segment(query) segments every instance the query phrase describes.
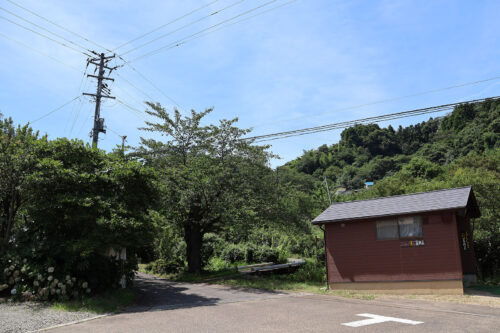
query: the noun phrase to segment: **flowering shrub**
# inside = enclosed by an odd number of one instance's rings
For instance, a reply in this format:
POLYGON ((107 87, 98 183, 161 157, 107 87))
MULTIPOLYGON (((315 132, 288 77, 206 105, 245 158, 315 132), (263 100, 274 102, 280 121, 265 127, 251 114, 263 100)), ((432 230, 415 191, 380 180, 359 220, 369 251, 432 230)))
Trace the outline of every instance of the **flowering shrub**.
POLYGON ((23 261, 8 259, 6 267, 1 271, 2 277, 0 287, 0 293, 4 294, 8 294, 27 300, 34 300, 65 299, 76 298, 82 295, 91 293, 92 291, 88 286, 88 282, 71 275, 58 272, 56 267, 39 267, 29 264, 25 258, 23 261))
MULTIPOLYGON (((30 264, 27 259, 22 260, 12 259, 8 259, 1 269, 0 276, 0 295, 9 295, 26 300, 53 300, 51 299, 66 300, 72 298, 78 298, 85 295, 90 295, 94 290, 88 280, 89 279, 62 271, 59 271, 58 267, 52 266, 39 266, 30 264)), ((119 281, 124 274, 130 280, 131 276, 126 274, 119 268, 110 279, 115 280, 111 287, 118 287, 119 281)), ((122 260, 108 259, 110 265, 124 269, 127 265, 122 260)))

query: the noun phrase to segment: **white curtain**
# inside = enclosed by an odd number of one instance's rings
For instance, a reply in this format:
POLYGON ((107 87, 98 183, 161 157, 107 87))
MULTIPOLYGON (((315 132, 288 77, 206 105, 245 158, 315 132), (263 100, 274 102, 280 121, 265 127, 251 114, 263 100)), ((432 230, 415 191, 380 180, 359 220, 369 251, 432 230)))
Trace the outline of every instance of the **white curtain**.
POLYGON ((422 220, 420 216, 413 216, 409 217, 399 217, 399 234, 401 238, 422 237, 422 220))

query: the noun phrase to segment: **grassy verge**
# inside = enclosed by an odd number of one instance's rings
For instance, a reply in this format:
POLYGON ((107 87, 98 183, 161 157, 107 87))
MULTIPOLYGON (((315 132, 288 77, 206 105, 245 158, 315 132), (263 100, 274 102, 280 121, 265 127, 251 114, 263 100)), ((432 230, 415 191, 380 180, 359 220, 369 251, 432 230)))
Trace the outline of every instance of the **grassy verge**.
POLYGON ((476 285, 471 287, 473 289, 481 291, 485 291, 490 293, 494 295, 499 295, 500 297, 500 285, 476 285))
POLYGON ((205 271, 201 274, 197 274, 185 272, 174 273, 168 274, 158 274, 151 271, 147 270, 147 264, 139 264, 139 271, 144 273, 160 277, 170 280, 180 282, 186 282, 199 283, 214 279, 229 277, 238 273, 235 269, 229 269, 209 270, 205 271))
POLYGON ((119 312, 122 307, 132 304, 136 297, 136 293, 133 289, 126 289, 119 289, 107 292, 103 294, 77 300, 65 301, 60 301, 53 303, 52 307, 55 309, 65 311, 85 311, 100 314, 114 312, 119 312))
MULTIPOLYGON (((176 274, 162 275, 152 273, 146 269, 147 265, 139 265, 139 271, 168 279, 173 281, 197 283, 205 282, 206 283, 232 286, 236 287, 253 288, 267 290, 302 292, 333 295, 343 297, 370 300, 376 297, 372 295, 363 293, 348 291, 327 291, 324 280, 322 268, 320 268, 313 262, 308 259, 306 265, 293 273, 285 274, 253 275, 239 274, 234 270, 221 269, 219 270, 209 270, 200 274, 193 274, 184 272, 176 274)), ((238 263, 238 265, 245 265, 245 263, 238 263)))

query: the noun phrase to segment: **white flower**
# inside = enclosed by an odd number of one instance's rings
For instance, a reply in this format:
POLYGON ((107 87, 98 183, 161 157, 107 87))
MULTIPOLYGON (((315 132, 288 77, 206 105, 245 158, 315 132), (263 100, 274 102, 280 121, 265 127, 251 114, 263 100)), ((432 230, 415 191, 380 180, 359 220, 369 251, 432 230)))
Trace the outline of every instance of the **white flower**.
POLYGON ((26 270, 24 267, 21 269, 21 273, 23 273, 24 274, 26 270))
POLYGON ((62 295, 66 295, 66 290, 63 289, 61 292, 62 295))
POLYGON ((76 282, 76 277, 73 277, 71 278, 72 282, 76 282))
POLYGON ((50 275, 47 279, 48 281, 52 281, 53 280, 53 276, 50 275))
POLYGON ((91 291, 90 287, 89 289, 88 287, 86 290, 86 293, 90 293, 91 291))
POLYGON ((15 277, 19 276, 20 273, 19 270, 15 270, 17 271, 14 271, 13 276, 15 277))
POLYGON ((87 282, 83 282, 82 284, 82 288, 85 289, 88 287, 88 283, 87 282))
POLYGON ((7 277, 10 273, 10 272, 9 268, 5 268, 4 271, 4 273, 7 277))
POLYGON ((61 290, 60 289, 56 289, 56 294, 59 294, 57 295, 61 294, 61 290))
POLYGON ((54 282, 57 284, 59 281, 57 278, 53 280, 55 281, 54 282))
POLYGON ((66 280, 71 280, 71 279, 70 275, 66 275, 66 280))
POLYGON ((55 288, 57 285, 57 284, 54 280, 50 285, 51 288, 55 288))
POLYGON ((17 291, 14 287, 11 291, 11 294, 14 295, 18 292, 17 291))
POLYGON ((33 284, 36 288, 37 287, 39 286, 39 283, 36 279, 33 284))
POLYGON ((27 261, 26 257, 23 261, 25 264, 27 261))
MULTIPOLYGON (((12 265, 8 268, 12 271, 14 271, 15 267, 12 265)), ((10 260, 9 261, 10 263, 10 260)))
POLYGON ((56 285, 60 288, 64 285, 62 284, 64 283, 60 282, 56 285))
POLYGON ((43 281, 43 277, 40 273, 37 275, 37 279, 41 281, 43 281))
POLYGON ((3 284, 1 285, 0 286, 0 291, 2 291, 8 288, 8 285, 7 284, 3 284))
POLYGON ((56 294, 54 293, 56 292, 54 288, 51 288, 50 290, 50 294, 52 295, 56 294))
POLYGON ((48 273, 53 273, 55 269, 53 268, 55 267, 49 267, 48 269, 48 273))

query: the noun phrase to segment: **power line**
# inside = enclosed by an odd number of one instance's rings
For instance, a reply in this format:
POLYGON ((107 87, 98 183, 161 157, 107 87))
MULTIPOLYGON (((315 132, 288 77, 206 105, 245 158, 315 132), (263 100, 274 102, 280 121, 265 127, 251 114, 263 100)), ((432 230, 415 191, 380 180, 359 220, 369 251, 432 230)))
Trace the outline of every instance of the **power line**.
POLYGON ((119 49, 134 42, 151 34, 180 20, 188 16, 192 15, 192 14, 213 4, 220 0, 215 0, 213 1, 193 10, 190 12, 177 18, 162 25, 150 31, 139 36, 120 45, 112 50, 112 52, 114 52, 119 49))
POLYGON ((6 0, 17 7, 22 9, 32 14, 33 15, 38 17, 55 26, 84 40, 98 47, 107 51, 111 52, 112 51, 99 44, 73 31, 72 31, 65 27, 48 19, 29 9, 11 0, 6 0))
MULTIPOLYGON (((80 112, 83 105, 83 99, 80 99, 78 103, 77 110, 69 132, 69 135, 67 136, 71 136, 72 132, 77 121, 79 117, 80 112)), ((79 94, 83 91, 82 90, 83 83, 86 77, 87 67, 86 69, 82 76, 77 93, 79 94)), ((72 112, 73 112, 75 105, 73 105, 72 112)))
POLYGON ((141 111, 125 102, 120 99, 117 99, 117 102, 121 104, 126 107, 127 110, 131 112, 136 116, 142 120, 144 121, 148 121, 147 117, 141 111))
POLYGON ((407 95, 392 98, 365 103, 343 108, 341 108, 330 111, 317 114, 308 114, 308 115, 285 119, 269 123, 259 124, 259 126, 272 125, 276 124, 280 124, 284 122, 307 118, 329 114, 335 112, 345 111, 380 104, 391 102, 413 97, 416 97, 428 94, 444 91, 477 84, 483 83, 500 79, 500 76, 490 78, 463 83, 446 87, 434 89, 407 95))
POLYGON ((125 60, 120 56, 120 59, 124 61, 126 65, 127 65, 143 79, 147 82, 154 88, 157 90, 164 96, 179 108, 183 110, 184 111, 186 111, 185 108, 168 95, 147 77, 140 72, 133 66, 128 62, 125 60))
POLYGON ((120 78, 125 82, 149 99, 151 101, 155 100, 151 97, 151 96, 141 89, 139 88, 123 76, 117 73, 116 72, 116 76, 120 78))
POLYGON ((215 24, 207 28, 201 30, 195 33, 177 41, 164 46, 135 58, 129 61, 129 63, 134 62, 138 60, 155 54, 164 50, 164 49, 168 49, 174 47, 179 43, 186 39, 188 39, 201 34, 209 30, 219 26, 255 11, 258 10, 275 2, 279 0, 271 0, 259 6, 253 8, 244 12, 215 24))
POLYGON ((89 55, 64 43, 54 39, 48 36, 43 34, 23 25, 2 16, 0 16, 0 18, 20 27, 31 32, 43 37, 54 42, 72 50, 76 52, 81 53, 87 56, 89 56, 89 55))
POLYGON ((223 11, 233 7, 241 3, 246 0, 239 0, 229 5, 210 14, 193 21, 187 24, 169 32, 149 41, 139 45, 125 52, 120 55, 121 56, 125 55, 154 42, 164 38, 174 33, 184 29, 195 24, 222 12, 223 11))
POLYGON ((49 112, 34 120, 29 122, 31 124, 32 124, 48 116, 61 109, 67 105, 71 103, 77 99, 81 98, 81 96, 79 95, 69 101, 58 107, 49 112))
POLYGON ((342 122, 295 130, 268 134, 250 137, 241 139, 243 141, 249 141, 259 142, 276 140, 290 137, 310 134, 338 129, 345 128, 359 124, 373 123, 421 115, 452 110, 457 106, 466 103, 477 103, 482 102, 488 99, 496 99, 500 96, 492 97, 483 99, 479 99, 462 102, 447 104, 431 107, 412 110, 388 114, 377 116, 342 122))
POLYGON ((24 43, 10 37, 0 32, 0 36, 5 38, 22 46, 34 52, 49 58, 61 64, 81 73, 85 73, 79 69, 60 60, 52 56, 42 52, 24 43))
POLYGON ((91 52, 88 49, 70 40, 66 39, 66 38, 55 33, 41 26, 14 13, 0 6, 0 10, 2 10, 16 17, 21 20, 30 24, 55 36, 69 43, 81 48, 82 49, 91 52))
MULTIPOLYGON (((291 0, 284 3, 274 7, 267 10, 262 11, 250 16, 234 22, 222 26, 218 28, 201 34, 197 33, 180 39, 162 48, 162 51, 166 51, 183 45, 191 41, 204 37, 208 35, 230 27, 239 23, 249 20, 253 18, 267 13, 285 6, 297 1, 298 0, 291 0)), ((131 60, 133 61, 138 60, 142 58, 142 56, 131 60)), ((159 51, 152 54, 151 55, 158 53, 159 51)))
POLYGON ((291 0, 284 3, 266 10, 257 13, 253 15, 249 16, 237 21, 222 26, 218 28, 197 36, 193 38, 189 38, 181 39, 181 43, 177 44, 170 48, 172 48, 177 47, 194 40, 200 38, 227 28, 242 22, 249 20, 253 18, 267 13, 285 6, 297 1, 298 0, 291 0))

